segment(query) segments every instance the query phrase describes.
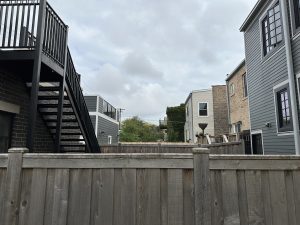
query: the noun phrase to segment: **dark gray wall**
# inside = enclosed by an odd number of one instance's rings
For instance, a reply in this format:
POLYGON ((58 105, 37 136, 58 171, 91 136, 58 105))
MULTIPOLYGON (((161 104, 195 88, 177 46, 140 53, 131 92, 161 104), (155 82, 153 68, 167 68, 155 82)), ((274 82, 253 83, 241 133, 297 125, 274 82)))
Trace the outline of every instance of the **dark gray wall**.
MULTIPOLYGON (((22 81, 22 74, 17 74, 4 68, 0 67, 0 100, 3 101, 20 106, 20 113, 14 115, 13 119, 11 139, 11 147, 26 147, 27 134, 28 130, 28 126, 30 110, 30 97, 29 90, 26 86, 25 82, 22 81)), ((34 143, 33 152, 53 152, 55 149, 54 145, 54 141, 51 134, 42 118, 38 112, 37 117, 34 139, 34 143)))
POLYGON ((98 100, 99 104, 98 112, 103 113, 103 100, 100 96, 98 100))
POLYGON ((100 117, 98 117, 98 136, 97 136, 99 144, 108 144, 108 137, 109 135, 112 136, 112 144, 114 144, 118 143, 118 135, 119 125, 104 118, 100 117), (102 130, 105 133, 101 134, 102 130))
POLYGON ((96 111, 97 103, 96 105, 97 100, 97 96, 84 96, 85 101, 89 112, 96 112, 96 111))
POLYGON ((294 140, 293 136, 278 136, 277 131, 274 100, 273 87, 278 84, 288 79, 285 52, 285 48, 276 47, 278 48, 266 57, 262 57, 262 44, 261 42, 259 18, 262 15, 258 15, 255 20, 255 21, 248 29, 245 33, 246 63, 248 77, 249 105, 250 109, 251 129, 252 131, 261 129, 263 132, 263 141, 265 154, 294 154, 295 152, 294 140), (270 122, 273 126, 270 128, 265 127, 265 122, 270 122))

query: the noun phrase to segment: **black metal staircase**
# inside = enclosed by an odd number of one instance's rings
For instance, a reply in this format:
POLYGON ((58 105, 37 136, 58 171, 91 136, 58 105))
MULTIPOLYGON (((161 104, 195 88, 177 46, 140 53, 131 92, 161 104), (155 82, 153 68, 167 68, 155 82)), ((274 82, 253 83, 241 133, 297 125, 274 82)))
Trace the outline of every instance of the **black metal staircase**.
POLYGON ((0 61, 19 63, 23 69, 19 69, 24 72, 26 68, 29 75, 23 77, 31 91, 31 107, 29 131, 27 141, 27 147, 31 150, 33 146, 33 140, 35 129, 35 124, 37 113, 41 114, 54 139, 56 146, 56 152, 100 152, 100 148, 95 133, 83 95, 80 83, 79 77, 74 66, 70 52, 67 46, 68 34, 68 28, 48 3, 44 0, 28 0, 24 1, 16 0, 4 1, 0 0, 0 61))

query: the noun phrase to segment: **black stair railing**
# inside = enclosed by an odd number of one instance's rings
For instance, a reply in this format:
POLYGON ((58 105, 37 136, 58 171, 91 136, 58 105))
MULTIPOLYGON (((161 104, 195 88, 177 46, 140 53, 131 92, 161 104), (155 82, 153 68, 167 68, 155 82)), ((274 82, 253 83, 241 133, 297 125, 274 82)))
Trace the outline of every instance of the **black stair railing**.
MULTIPOLYGON (((6 1, 0 0, 0 49, 34 50, 36 46, 36 42, 38 21, 38 16, 40 1, 38 0, 12 0, 6 1)), ((43 49, 43 53, 45 54, 61 66, 64 67, 65 50, 67 43, 67 26, 60 18, 48 3, 46 4, 43 49)))
POLYGON ((80 120, 83 127, 84 131, 87 136, 86 140, 88 145, 90 146, 90 150, 95 153, 100 152, 100 148, 97 139, 95 135, 94 127, 93 126, 90 118, 88 109, 86 105, 80 84, 79 77, 75 69, 71 55, 69 49, 68 50, 67 55, 66 82, 69 88, 70 93, 75 102, 75 106, 80 115, 80 120))

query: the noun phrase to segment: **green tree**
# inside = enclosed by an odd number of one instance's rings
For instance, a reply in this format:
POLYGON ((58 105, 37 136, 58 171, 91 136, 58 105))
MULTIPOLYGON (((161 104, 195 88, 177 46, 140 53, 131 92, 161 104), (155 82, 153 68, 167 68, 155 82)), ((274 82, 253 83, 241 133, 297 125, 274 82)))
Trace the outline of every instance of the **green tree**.
POLYGON ((184 134, 185 114, 185 105, 183 104, 179 105, 181 106, 172 107, 168 107, 166 112, 168 120, 167 125, 168 142, 184 142, 184 134))
POLYGON ((142 120, 137 117, 133 117, 133 118, 125 120, 122 123, 122 127, 120 135, 120 141, 123 142, 155 142, 163 139, 163 135, 158 126, 151 124, 148 123, 142 120))

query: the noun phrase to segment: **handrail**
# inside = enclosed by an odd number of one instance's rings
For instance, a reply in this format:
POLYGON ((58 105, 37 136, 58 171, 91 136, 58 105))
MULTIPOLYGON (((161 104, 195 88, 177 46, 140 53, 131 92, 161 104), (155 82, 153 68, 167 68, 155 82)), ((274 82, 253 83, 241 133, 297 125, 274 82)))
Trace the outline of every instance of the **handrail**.
MULTIPOLYGON (((37 36, 38 14, 40 7, 40 0, 12 0, 6 1, 0 0, 0 49, 11 49, 34 50, 36 45, 35 40, 37 36)), ((43 53, 45 54, 61 66, 64 67, 64 63, 65 51, 67 43, 67 26, 47 2, 45 16, 44 36, 43 45, 43 53)))
POLYGON ((66 82, 68 86, 70 89, 71 94, 74 99, 75 103, 76 102, 75 106, 78 111, 80 115, 80 120, 87 138, 86 138, 92 152, 96 153, 100 153, 100 149, 91 120, 88 109, 86 105, 85 101, 80 84, 79 79, 79 77, 75 69, 71 55, 69 49, 68 50, 67 55, 66 82))

